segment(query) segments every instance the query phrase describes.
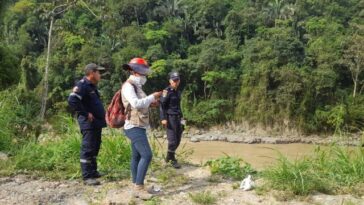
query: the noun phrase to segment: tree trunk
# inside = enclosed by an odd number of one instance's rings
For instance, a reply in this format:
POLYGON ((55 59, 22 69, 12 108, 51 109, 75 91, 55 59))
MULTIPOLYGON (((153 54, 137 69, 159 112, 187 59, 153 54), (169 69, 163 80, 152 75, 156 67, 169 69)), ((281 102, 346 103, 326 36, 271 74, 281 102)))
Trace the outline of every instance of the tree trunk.
POLYGON ((364 84, 362 84, 362 87, 360 89, 359 94, 362 94, 362 92, 364 88, 364 84))
POLYGON ((54 18, 55 17, 51 16, 50 26, 49 28, 48 37, 47 54, 46 59, 46 63, 44 75, 44 85, 42 99, 40 116, 40 120, 43 121, 44 119, 47 104, 48 92, 49 84, 48 84, 49 66, 50 51, 51 45, 51 39, 53 26, 54 18))
POLYGON ((353 98, 357 97, 356 96, 356 93, 359 80, 359 74, 360 74, 359 70, 353 70, 351 71, 352 73, 352 77, 354 85, 353 92, 353 98))
POLYGON ((204 92, 204 98, 207 99, 207 83, 208 82, 204 81, 204 90, 203 88, 204 92))
POLYGON ((137 21, 137 25, 140 26, 140 23, 139 22, 137 9, 138 8, 134 7, 135 16, 137 21))

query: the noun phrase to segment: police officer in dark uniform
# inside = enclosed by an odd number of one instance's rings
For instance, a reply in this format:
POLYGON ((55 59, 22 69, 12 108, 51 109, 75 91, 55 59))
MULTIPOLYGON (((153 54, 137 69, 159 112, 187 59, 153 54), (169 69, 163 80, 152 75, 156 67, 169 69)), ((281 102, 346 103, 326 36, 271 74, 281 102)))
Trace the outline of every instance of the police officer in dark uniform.
POLYGON ((162 125, 167 128, 168 150, 166 158, 166 163, 171 163, 173 167, 177 169, 181 167, 178 163, 176 159, 175 154, 176 150, 180 144, 183 130, 183 126, 182 123, 184 123, 183 116, 181 108, 181 93, 178 89, 180 82, 180 76, 178 72, 172 71, 169 75, 169 81, 170 85, 164 90, 160 100, 160 116, 162 125))
POLYGON ((74 88, 68 99, 69 106, 76 112, 78 121, 83 138, 81 147, 80 158, 81 167, 83 179, 86 185, 98 185, 101 183, 95 179, 101 177, 101 175, 97 170, 97 157, 100 149, 102 128, 106 127, 105 112, 103 104, 101 100, 97 85, 101 78, 100 71, 104 70, 104 68, 92 63, 85 66, 85 77, 78 82, 74 88))

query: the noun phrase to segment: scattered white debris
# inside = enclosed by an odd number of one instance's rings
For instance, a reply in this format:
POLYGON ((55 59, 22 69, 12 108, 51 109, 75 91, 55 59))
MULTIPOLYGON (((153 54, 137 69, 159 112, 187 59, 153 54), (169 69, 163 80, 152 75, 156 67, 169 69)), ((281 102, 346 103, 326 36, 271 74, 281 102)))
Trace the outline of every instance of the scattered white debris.
POLYGON ((151 193, 157 194, 162 192, 162 188, 160 186, 152 185, 152 186, 148 188, 148 192, 151 193))
POLYGON ((153 190, 156 192, 161 192, 162 191, 161 187, 157 186, 153 186, 153 190))
POLYGON ((251 175, 249 175, 241 182, 240 187, 240 189, 243 189, 243 191, 248 191, 253 189, 255 185, 254 181, 253 180, 251 175))

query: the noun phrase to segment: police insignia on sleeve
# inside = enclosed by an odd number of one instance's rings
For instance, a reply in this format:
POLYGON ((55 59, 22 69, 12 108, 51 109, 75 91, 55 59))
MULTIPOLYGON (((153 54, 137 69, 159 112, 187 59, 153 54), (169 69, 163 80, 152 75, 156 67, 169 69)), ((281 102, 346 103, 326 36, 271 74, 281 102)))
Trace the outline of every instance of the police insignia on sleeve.
POLYGON ((163 90, 163 97, 166 97, 168 93, 168 91, 167 90, 163 90))
POLYGON ((79 92, 80 90, 78 86, 76 86, 73 88, 73 92, 79 92))

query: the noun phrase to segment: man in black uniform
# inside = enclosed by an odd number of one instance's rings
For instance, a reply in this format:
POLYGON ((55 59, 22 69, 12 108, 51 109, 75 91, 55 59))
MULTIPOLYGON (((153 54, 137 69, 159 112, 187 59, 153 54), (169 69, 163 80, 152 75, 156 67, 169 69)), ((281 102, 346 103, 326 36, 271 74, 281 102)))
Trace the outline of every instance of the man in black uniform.
POLYGON ((181 104, 181 93, 178 89, 180 82, 180 76, 178 72, 172 71, 169 75, 169 81, 170 85, 164 90, 160 100, 160 116, 162 125, 167 128, 168 150, 166 158, 166 163, 171 163, 173 167, 177 169, 181 167, 178 163, 175 157, 175 153, 181 141, 182 131, 183 133, 183 127, 182 122, 184 122, 180 102, 181 104))
POLYGON ((83 135, 80 156, 80 160, 83 179, 86 185, 98 185, 101 183, 95 179, 101 177, 101 176, 97 169, 97 158, 101 143, 101 136, 102 128, 106 127, 105 112, 103 104, 100 98, 99 92, 97 89, 97 85, 101 78, 100 71, 105 69, 93 63, 92 63, 85 66, 85 77, 78 82, 74 88, 68 99, 69 106, 76 112, 78 121, 82 135, 83 135))

